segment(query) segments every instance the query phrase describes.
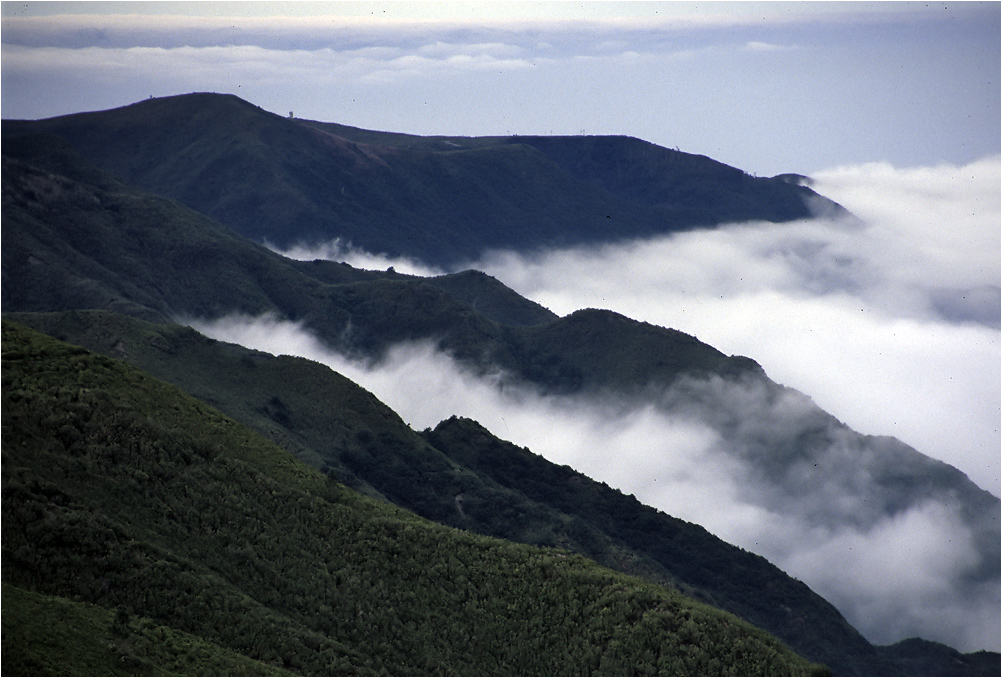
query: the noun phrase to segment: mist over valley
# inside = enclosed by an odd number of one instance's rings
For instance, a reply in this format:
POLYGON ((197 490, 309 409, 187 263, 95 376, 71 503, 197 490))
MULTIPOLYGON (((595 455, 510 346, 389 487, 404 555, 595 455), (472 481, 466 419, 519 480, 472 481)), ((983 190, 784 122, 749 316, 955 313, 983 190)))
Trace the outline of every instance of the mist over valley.
MULTIPOLYGON (((707 158, 625 137, 415 137, 276 116, 232 96, 199 94, 144 101, 121 109, 34 121, 4 121, 4 314, 8 318, 148 370, 259 432, 340 484, 447 524, 544 546, 569 547, 760 622, 812 662, 839 663, 838 673, 905 673, 889 646, 917 636, 968 653, 999 650, 999 156, 964 165, 905 170, 879 164, 832 169, 805 180, 755 177, 707 158), (528 459, 537 473, 602 484, 654 509, 651 525, 682 518, 694 544, 701 525, 713 535, 712 575, 741 589, 739 559, 757 553, 772 564, 754 563, 811 610, 810 639, 799 637, 779 598, 703 581, 643 551, 610 512, 585 517, 584 500, 531 495, 532 472, 510 474, 528 459), (471 523, 493 501, 499 523, 471 523), (519 532, 510 516, 532 514, 535 527, 519 532)), ((939 649, 923 645, 928 672, 939 649)))
POLYGON ((476 420, 497 435, 639 498, 645 504, 703 526, 727 541, 764 556, 827 597, 874 643, 888 644, 917 635, 970 650, 994 642, 996 626, 998 499, 968 482, 957 470, 923 456, 894 439, 862 436, 823 412, 805 395, 757 379, 682 378, 666 389, 649 389, 644 394, 545 395, 502 372, 482 378, 429 343, 403 344, 391 348, 382 360, 358 362, 333 351, 297 324, 262 318, 231 317, 190 323, 205 335, 275 354, 299 355, 325 364, 376 394, 417 430, 431 428, 454 414, 476 420))

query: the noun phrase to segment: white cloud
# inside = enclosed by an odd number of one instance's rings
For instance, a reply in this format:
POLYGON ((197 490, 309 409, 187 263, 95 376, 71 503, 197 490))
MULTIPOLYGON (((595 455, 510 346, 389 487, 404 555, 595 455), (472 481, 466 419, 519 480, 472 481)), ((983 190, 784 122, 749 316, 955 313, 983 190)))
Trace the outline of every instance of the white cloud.
POLYGON ((428 277, 446 274, 446 271, 430 267, 413 258, 405 257, 392 257, 385 254, 373 254, 344 243, 338 239, 333 242, 311 245, 299 244, 287 249, 281 249, 269 243, 263 243, 275 252, 291 259, 302 261, 311 261, 319 259, 346 263, 356 268, 368 270, 386 270, 391 267, 398 273, 428 277))
POLYGON ((470 266, 486 271, 528 297, 561 314, 585 307, 610 308, 631 317, 691 333, 726 353, 749 356, 759 362, 774 379, 811 395, 821 406, 863 433, 897 436, 923 452, 960 468, 987 490, 1000 493, 1000 257, 999 157, 965 165, 899 171, 885 164, 846 168, 818 174, 817 188, 861 217, 863 222, 814 220, 785 224, 745 224, 621 244, 532 254, 496 251, 470 266))
POLYGON ((776 52, 791 49, 795 49, 793 46, 777 44, 759 41, 749 41, 743 46, 746 50, 754 52, 776 52))
POLYGON ((379 364, 364 364, 332 352, 297 324, 266 318, 232 317, 192 323, 201 333, 273 353, 301 355, 325 364, 371 390, 416 429, 431 427, 453 414, 475 418, 499 436, 636 496, 643 502, 702 525, 728 541, 761 554, 834 601, 853 624, 876 642, 891 642, 916 634, 967 650, 998 647, 998 577, 972 586, 967 579, 992 549, 974 539, 973 526, 960 519, 950 497, 934 495, 921 502, 909 498, 902 513, 888 508, 902 497, 874 484, 891 452, 890 442, 855 437, 823 417, 805 397, 791 392, 768 398, 759 383, 734 384, 719 380, 685 382, 653 402, 627 403, 582 397, 542 397, 531 390, 511 387, 503 375, 480 379, 428 343, 395 346, 379 364), (799 441, 820 427, 827 432, 803 459, 799 441))
POLYGON ((967 648, 996 648, 1000 630, 998 581, 963 589, 958 599, 956 583, 966 569, 977 565, 977 557, 969 532, 953 510, 942 504, 928 504, 888 519, 866 531, 844 530, 830 534, 792 553, 786 565, 791 571, 810 572, 809 585, 840 609, 848 619, 865 619, 864 631, 871 640, 879 644, 890 644, 904 637, 929 637, 929 627, 920 621, 924 618, 934 621, 944 638, 967 634, 967 648))
POLYGON ((814 176, 815 188, 821 193, 845 204, 871 227, 867 231, 869 257, 874 259, 891 280, 915 287, 930 289, 940 286, 960 289, 1000 283, 1000 186, 1002 179, 1000 159, 996 156, 961 166, 945 165, 898 170, 887 163, 875 163, 820 172, 814 176))
POLYGON ((449 43, 438 41, 437 42, 421 46, 418 51, 423 55, 435 58, 444 59, 459 55, 471 56, 488 55, 498 59, 518 57, 526 53, 526 49, 518 45, 499 42, 485 43, 449 43))

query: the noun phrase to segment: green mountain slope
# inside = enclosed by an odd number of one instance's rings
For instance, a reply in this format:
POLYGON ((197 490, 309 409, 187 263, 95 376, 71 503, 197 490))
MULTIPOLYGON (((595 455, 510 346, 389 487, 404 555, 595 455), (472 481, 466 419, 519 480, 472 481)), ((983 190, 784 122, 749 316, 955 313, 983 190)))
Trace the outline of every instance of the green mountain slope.
POLYGON ((266 240, 280 246, 341 240, 371 251, 414 256, 430 264, 445 265, 472 260, 490 248, 530 249, 588 242, 606 242, 740 220, 786 221, 811 216, 811 204, 829 203, 809 189, 776 179, 756 178, 705 157, 667 150, 639 140, 616 137, 453 139, 427 139, 372 133, 277 116, 230 95, 195 94, 144 101, 120 109, 35 121, 3 121, 4 136, 34 133, 58 134, 89 160, 126 182, 179 201, 257 241, 266 240))
POLYGON ((154 325, 103 312, 74 312, 59 314, 15 314, 6 316, 94 351, 126 359, 152 375, 172 383, 267 436, 312 465, 373 496, 383 498, 437 522, 519 542, 570 549, 612 568, 675 588, 695 598, 731 612, 782 639, 797 652, 842 674, 886 674, 893 670, 828 602, 760 557, 724 543, 699 526, 672 518, 612 489, 497 438, 472 421, 452 419, 419 436, 372 395, 322 365, 298 358, 272 356, 209 340, 188 328, 154 325))
POLYGON ((3 641, 2 670, 5 675, 141 676, 204 675, 262 676, 295 675, 273 665, 251 659, 198 637, 160 625, 146 618, 134 617, 120 608, 116 611, 55 596, 42 595, 5 582, 3 586, 3 641))
MULTIPOLYGON (((623 395, 663 388, 685 375, 716 375, 731 383, 746 379, 763 386, 767 395, 782 393, 751 360, 726 356, 688 335, 635 322, 606 311, 585 310, 560 319, 482 274, 468 273, 425 279, 388 272, 367 272, 328 262, 290 262, 184 207, 124 185, 102 173, 57 139, 37 136, 4 141, 3 186, 3 307, 5 312, 103 308, 158 321, 182 315, 211 317, 234 310, 253 315, 264 313, 299 321, 329 344, 346 352, 374 357, 399 340, 432 340, 475 369, 499 369, 547 392, 611 391, 623 395)), ((330 470, 350 485, 437 519, 480 531, 523 541, 584 549, 602 562, 684 588, 723 605, 737 606, 727 595, 690 581, 575 512, 528 498, 526 489, 483 468, 474 472, 418 436, 373 399, 354 398, 346 421, 317 406, 352 386, 317 381, 317 392, 293 388, 314 379, 318 365, 232 350, 227 362, 203 362, 215 349, 191 332, 164 327, 110 338, 99 350, 136 359, 145 352, 164 360, 165 377, 275 439, 313 465, 330 470), (169 367, 173 354, 191 350, 184 362, 169 367), (267 376, 260 383, 246 374, 252 365, 267 376), (457 509, 458 494, 463 494, 463 516, 457 509)), ((867 504, 875 511, 900 510, 918 500, 947 495, 959 501, 985 555, 977 578, 998 578, 998 500, 972 486, 960 473, 890 440, 876 445, 878 465, 867 504)), ((849 440, 870 455, 869 443, 815 408, 802 429, 783 439, 757 438, 748 450, 765 478, 784 480, 786 468, 827 450, 832 439, 849 440)), ((811 505, 813 485, 799 482, 781 495, 811 505)), ((722 428, 740 430, 740 422, 724 420, 722 428)), ((454 441, 453 450, 471 444, 454 441)))
POLYGON ((353 383, 317 363, 287 356, 277 357, 210 340, 187 328, 155 325, 103 312, 75 312, 58 314, 15 314, 7 316, 95 351, 124 358, 149 373, 177 385, 243 423, 248 424, 314 466, 368 494, 385 499, 441 523, 519 542, 570 549, 617 570, 675 588, 694 598, 730 612, 779 637, 801 655, 831 667, 838 675, 939 675, 938 653, 912 652, 907 670, 901 668, 898 656, 884 657, 856 632, 828 602, 760 557, 724 543, 697 525, 674 519, 583 475, 497 438, 473 421, 452 418, 419 437, 379 401, 353 383))
MULTIPOLYGON (((606 673, 784 675, 819 671, 749 624, 639 580, 619 575, 565 552, 530 548, 446 528, 364 498, 293 460, 288 454, 187 395, 128 366, 5 322, 3 326, 3 584, 101 606, 124 625, 135 615, 200 639, 225 651, 301 673, 488 674, 606 673)), ((14 596, 15 618, 38 598, 14 596)), ((108 631, 100 618, 85 623, 92 638, 108 631)), ((87 638, 66 638, 87 646, 87 638)))
POLYGON ((527 450, 497 439, 475 422, 454 418, 443 422, 425 436, 434 446, 465 467, 519 492, 529 499, 554 508, 570 518, 573 526, 592 525, 602 534, 615 535, 625 554, 658 564, 683 591, 769 630, 801 654, 828 665, 839 675, 887 674, 894 671, 890 662, 885 662, 871 645, 849 625, 837 610, 800 582, 785 575, 762 558, 726 544, 699 527, 668 516, 602 483, 597 483, 567 467, 558 466, 527 450))
MULTIPOLYGON (((157 321, 180 315, 212 317, 226 312, 267 313, 301 322, 329 344, 349 353, 375 356, 399 340, 432 340, 475 369, 498 370, 548 392, 612 391, 621 395, 643 393, 645 384, 656 391, 684 375, 718 375, 732 383, 748 378, 775 396, 783 390, 768 381, 753 361, 727 356, 685 334, 632 321, 607 311, 586 310, 558 319, 482 274, 470 273, 426 279, 386 272, 367 272, 328 262, 292 262, 252 243, 191 210, 118 183, 53 137, 25 137, 5 144, 4 198, 3 307, 6 312, 106 308, 157 321)), ((455 519, 456 479, 490 480, 462 469, 429 446, 414 442, 415 434, 404 427, 385 441, 373 436, 372 427, 348 426, 333 435, 329 415, 306 402, 313 395, 289 393, 289 386, 306 373, 305 360, 272 372, 263 391, 244 381, 241 371, 206 367, 195 359, 177 384, 220 407, 241 393, 231 415, 261 429, 317 467, 335 470, 345 482, 438 520, 455 519), (421 463, 400 455, 420 450, 421 463), (430 474, 437 479, 433 489, 423 481, 430 474)), ((986 553, 978 578, 997 577, 997 500, 973 487, 961 474, 900 445, 885 444, 880 462, 867 504, 875 510, 896 509, 943 492, 962 499, 964 518, 976 526, 980 549, 986 553)), ((585 530, 570 540, 566 524, 574 518, 550 506, 513 530, 510 507, 469 528, 528 542, 579 546, 594 541, 602 546, 591 555, 610 565, 622 560, 622 537, 585 530)), ((786 439, 756 439, 748 450, 767 481, 784 480, 786 466, 824 453, 833 437, 856 436, 819 409, 786 439)), ((169 357, 177 341, 162 331, 122 347, 130 356, 142 346, 169 357)), ((484 506, 519 506, 510 493, 522 490, 486 483, 484 506)), ((677 579, 649 559, 636 570, 663 582, 677 579)), ((799 481, 780 495, 810 503, 812 487, 799 481)), ((740 429, 740 422, 723 421, 724 428, 740 429)))

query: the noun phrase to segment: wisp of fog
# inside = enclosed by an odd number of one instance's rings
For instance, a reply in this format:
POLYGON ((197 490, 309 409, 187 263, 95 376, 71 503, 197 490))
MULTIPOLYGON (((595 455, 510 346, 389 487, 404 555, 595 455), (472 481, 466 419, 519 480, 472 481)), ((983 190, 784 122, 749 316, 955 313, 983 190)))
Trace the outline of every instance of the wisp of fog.
POLYGON ((618 488, 670 514, 700 524, 727 541, 763 555, 828 598, 873 642, 888 643, 918 635, 970 650, 998 646, 998 577, 978 575, 985 556, 974 530, 948 501, 934 498, 893 513, 869 476, 878 472, 883 438, 870 441, 847 433, 827 441, 809 459, 768 459, 776 449, 795 451, 789 442, 821 423, 833 425, 804 395, 791 391, 769 403, 756 384, 728 383, 721 379, 684 382, 655 401, 626 403, 581 396, 541 396, 530 389, 510 387, 505 379, 481 379, 429 343, 398 345, 378 364, 353 361, 329 349, 299 324, 268 317, 230 317, 192 324, 206 335, 277 354, 299 355, 321 362, 369 389, 417 429, 432 427, 452 414, 474 418, 497 435, 618 488))
MULTIPOLYGON (((634 319, 684 331, 726 353, 751 357, 775 380, 807 393, 823 408, 863 433, 895 436, 924 453, 952 464, 993 494, 1000 495, 1000 391, 1000 258, 1000 160, 997 156, 966 165, 901 170, 879 163, 820 172, 812 178, 815 190, 845 206, 857 219, 743 224, 610 245, 531 253, 495 251, 464 267, 487 272, 521 294, 562 315, 584 308, 608 308, 634 319)), ((284 253, 298 259, 326 258, 369 269, 394 269, 418 275, 438 275, 444 272, 410 259, 390 259, 336 243, 318 248, 300 248, 284 253)))
MULTIPOLYGON (((645 402, 608 402, 589 397, 546 397, 475 376, 430 344, 397 345, 379 365, 355 363, 325 347, 300 325, 271 318, 231 317, 193 324, 205 334, 269 352, 302 355, 326 364, 375 393, 415 428, 429 427, 454 414, 475 418, 497 435, 636 496, 643 502, 705 527, 724 539, 766 557, 825 596, 872 642, 887 643, 917 635, 965 650, 999 649, 998 524, 985 531, 941 497, 931 496, 900 509, 876 482, 884 471, 880 460, 902 455, 896 440, 858 436, 840 423, 866 434, 894 436, 923 453, 959 468, 993 494, 999 495, 1000 347, 1000 159, 995 157, 967 165, 903 170, 880 164, 837 169, 815 175, 814 189, 846 206, 858 219, 819 219, 782 224, 749 223, 626 243, 531 253, 493 252, 470 264, 560 314, 594 306, 692 334, 726 353, 752 356, 774 380, 797 388, 768 399, 753 382, 687 381, 645 402), (808 429, 825 432, 805 447, 790 443, 808 429)), ((414 261, 395 261, 335 244, 323 252, 299 250, 295 258, 331 258, 366 267, 437 275, 414 261)))

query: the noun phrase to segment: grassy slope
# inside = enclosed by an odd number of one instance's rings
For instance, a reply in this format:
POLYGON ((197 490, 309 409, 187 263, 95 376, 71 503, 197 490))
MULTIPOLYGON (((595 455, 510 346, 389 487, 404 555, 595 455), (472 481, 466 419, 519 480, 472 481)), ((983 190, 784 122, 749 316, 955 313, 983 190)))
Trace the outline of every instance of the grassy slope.
POLYGON ((803 655, 831 666, 840 673, 868 674, 889 672, 886 663, 831 605, 763 559, 726 544, 699 527, 665 515, 590 479, 496 438, 473 422, 451 419, 420 438, 391 411, 364 390, 321 365, 297 358, 272 356, 208 340, 189 329, 149 324, 102 312, 75 312, 63 314, 15 314, 9 317, 98 352, 127 359, 149 373, 174 384, 263 433, 315 467, 325 469, 359 490, 384 498, 438 522, 520 542, 559 547, 579 552, 609 567, 677 588, 696 598, 732 612, 777 635, 803 655))
POLYGON ((804 656, 828 665, 839 675, 875 675, 895 672, 893 668, 833 607, 803 583, 788 576, 761 557, 724 543, 702 528, 671 517, 603 484, 592 480, 567 467, 556 466, 528 450, 497 439, 475 422, 453 417, 424 434, 429 441, 465 467, 518 492, 533 501, 553 507, 573 520, 573 525, 591 525, 603 534, 614 535, 627 557, 660 565, 683 591, 770 630, 804 656))
POLYGON ((753 627, 650 584, 605 570, 577 556, 496 541, 432 524, 356 494, 293 460, 287 453, 174 388, 125 366, 6 322, 3 328, 3 583, 142 616, 255 660, 276 663, 300 673, 493 673, 645 673, 784 674, 817 670, 753 627))
POLYGON ((275 676, 292 674, 275 666, 251 659, 198 637, 124 612, 120 608, 117 613, 102 607, 32 592, 6 582, 3 587, 3 641, 2 672, 6 675, 68 675, 143 676, 198 675, 275 676))

